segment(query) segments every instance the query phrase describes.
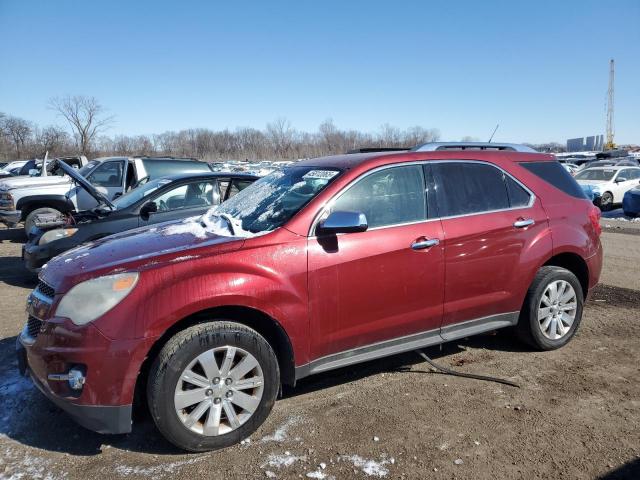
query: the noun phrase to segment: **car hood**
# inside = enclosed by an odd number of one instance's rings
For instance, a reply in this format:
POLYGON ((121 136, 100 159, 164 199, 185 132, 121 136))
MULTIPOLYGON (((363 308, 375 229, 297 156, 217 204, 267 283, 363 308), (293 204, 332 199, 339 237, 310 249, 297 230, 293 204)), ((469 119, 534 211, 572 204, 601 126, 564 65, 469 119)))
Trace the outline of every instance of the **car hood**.
POLYGON ((116 234, 70 250, 54 258, 44 266, 40 274, 42 280, 55 287, 56 292, 61 293, 65 292, 72 286, 89 278, 126 271, 140 271, 213 254, 235 250, 241 248, 245 238, 218 235, 202 227, 197 221, 197 216, 186 220, 162 223, 151 228, 145 227, 116 234))
POLYGON ((112 208, 115 208, 108 198, 101 193, 85 178, 75 169, 71 167, 64 162, 59 162, 58 166, 70 177, 79 185, 85 190, 100 204, 106 205, 112 208))
POLYGON ((41 187, 66 184, 72 182, 68 177, 52 176, 41 177, 21 176, 17 176, 15 177, 5 178, 0 181, 0 190, 10 190, 27 187, 41 187))
POLYGON ((602 185, 610 182, 606 180, 576 180, 578 184, 583 185, 602 185))

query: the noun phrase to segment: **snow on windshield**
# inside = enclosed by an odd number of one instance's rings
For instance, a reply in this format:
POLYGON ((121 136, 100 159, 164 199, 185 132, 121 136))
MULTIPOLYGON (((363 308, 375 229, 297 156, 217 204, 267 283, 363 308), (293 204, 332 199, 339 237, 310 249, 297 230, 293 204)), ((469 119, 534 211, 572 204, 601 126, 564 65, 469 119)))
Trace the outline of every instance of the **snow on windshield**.
POLYGON ((230 199, 211 209, 203 216, 209 220, 224 216, 232 223, 233 229, 246 233, 260 234, 271 231, 281 226, 303 207, 336 177, 339 172, 335 170, 314 169, 310 167, 292 167, 284 170, 275 172, 257 181, 230 199))
POLYGON ((206 238, 210 234, 222 236, 246 238, 265 234, 282 225, 303 207, 336 177, 339 171, 314 169, 310 167, 292 167, 284 170, 275 172, 257 181, 220 205, 213 207, 201 217, 190 217, 179 223, 170 225, 162 229, 161 233, 167 235, 190 234, 197 238, 206 238))

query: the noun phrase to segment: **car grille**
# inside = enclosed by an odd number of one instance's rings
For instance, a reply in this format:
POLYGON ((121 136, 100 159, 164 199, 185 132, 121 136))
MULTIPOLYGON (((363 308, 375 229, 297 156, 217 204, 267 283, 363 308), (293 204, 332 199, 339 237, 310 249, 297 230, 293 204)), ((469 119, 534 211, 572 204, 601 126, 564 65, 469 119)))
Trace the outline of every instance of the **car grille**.
POLYGON ((54 296, 55 292, 54 288, 49 285, 43 281, 39 281, 36 290, 37 291, 46 297, 51 298, 55 297, 54 296))
POLYGON ((29 337, 36 339, 41 330, 43 325, 42 321, 30 315, 27 322, 27 332, 29 337))

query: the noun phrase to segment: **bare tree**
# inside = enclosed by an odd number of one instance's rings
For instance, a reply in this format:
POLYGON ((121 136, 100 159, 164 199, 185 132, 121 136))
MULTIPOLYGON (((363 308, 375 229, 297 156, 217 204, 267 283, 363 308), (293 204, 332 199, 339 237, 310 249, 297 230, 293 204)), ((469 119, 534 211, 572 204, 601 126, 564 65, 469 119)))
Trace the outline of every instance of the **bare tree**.
POLYGON ((38 155, 43 157, 47 151, 51 155, 60 155, 69 146, 70 140, 68 133, 58 126, 49 126, 41 130, 36 130, 35 139, 35 147, 37 156, 38 155))
POLYGON ((17 158, 20 158, 24 150, 24 146, 32 132, 32 125, 27 121, 18 117, 10 116, 6 116, 1 119, 2 130, 12 141, 16 151, 17 158))
POLYGON ((95 97, 89 97, 80 95, 72 96, 68 95, 62 98, 56 97, 51 99, 49 106, 67 120, 74 131, 81 153, 85 155, 89 152, 92 142, 96 136, 106 130, 113 121, 114 116, 105 116, 106 110, 98 101, 95 97))
POLYGON ((285 118, 281 117, 267 124, 266 131, 267 136, 271 143, 277 155, 278 155, 283 159, 291 149, 294 141, 296 132, 292 127, 290 122, 285 118))

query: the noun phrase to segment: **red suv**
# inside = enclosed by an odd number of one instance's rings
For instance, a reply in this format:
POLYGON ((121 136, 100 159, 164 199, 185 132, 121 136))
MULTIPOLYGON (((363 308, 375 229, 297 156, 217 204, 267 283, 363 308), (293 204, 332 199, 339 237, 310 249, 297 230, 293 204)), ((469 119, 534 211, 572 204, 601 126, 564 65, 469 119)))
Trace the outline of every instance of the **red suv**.
POLYGON ((509 326, 535 349, 550 350, 566 345, 578 328, 586 295, 597 284, 602 264, 599 213, 565 169, 550 156, 511 145, 428 144, 410 151, 357 153, 303 161, 265 177, 201 217, 125 232, 75 249, 53 259, 40 274, 40 282, 28 299, 28 321, 18 340, 19 363, 43 393, 85 427, 104 433, 130 432, 132 405, 145 400, 158 429, 174 444, 186 450, 200 451, 229 446, 248 436, 265 421, 281 388, 309 375, 509 326))

